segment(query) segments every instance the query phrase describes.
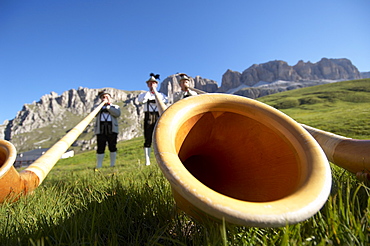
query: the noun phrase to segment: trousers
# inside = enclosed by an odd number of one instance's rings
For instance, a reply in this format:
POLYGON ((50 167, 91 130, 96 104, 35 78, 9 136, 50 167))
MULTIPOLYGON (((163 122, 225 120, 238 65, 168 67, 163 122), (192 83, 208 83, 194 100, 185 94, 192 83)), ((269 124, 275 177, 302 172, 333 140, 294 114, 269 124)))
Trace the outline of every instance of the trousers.
POLYGON ((145 139, 144 143, 144 147, 148 147, 147 148, 151 147, 152 141, 152 137, 155 126, 157 121, 159 117, 159 113, 157 112, 145 112, 144 121, 144 137, 145 139))
POLYGON ((109 134, 97 134, 97 154, 103 154, 105 151, 106 145, 108 144, 109 151, 112 152, 116 152, 117 150, 117 146, 116 148, 117 142, 117 133, 111 133, 109 134))

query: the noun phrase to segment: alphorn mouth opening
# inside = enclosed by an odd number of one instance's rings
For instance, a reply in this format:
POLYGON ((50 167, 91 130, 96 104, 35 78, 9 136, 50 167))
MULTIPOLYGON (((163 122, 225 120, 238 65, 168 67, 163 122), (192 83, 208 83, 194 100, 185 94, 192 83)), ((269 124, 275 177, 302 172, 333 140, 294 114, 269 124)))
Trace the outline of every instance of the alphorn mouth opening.
POLYGON ((1 169, 3 165, 4 165, 8 155, 7 154, 6 152, 8 151, 4 148, 2 146, 0 149, 0 167, 1 169))
POLYGON ((329 164, 323 151, 311 135, 299 124, 283 113, 265 104, 244 97, 222 94, 204 94, 183 99, 169 107, 160 117, 154 135, 154 148, 157 162, 163 173, 170 183, 177 206, 197 219, 202 212, 213 218, 224 219, 229 222, 240 225, 277 227, 302 221, 310 217, 318 211, 326 201, 331 188, 331 176, 329 164))
POLYGON ((196 115, 186 120, 181 126, 176 138, 176 146, 180 160, 189 172, 202 183, 213 190, 232 198, 253 202, 265 202, 277 200, 288 196, 296 191, 305 175, 308 171, 298 154, 299 150, 289 142, 283 134, 261 122, 247 116, 229 112, 213 111, 196 115))

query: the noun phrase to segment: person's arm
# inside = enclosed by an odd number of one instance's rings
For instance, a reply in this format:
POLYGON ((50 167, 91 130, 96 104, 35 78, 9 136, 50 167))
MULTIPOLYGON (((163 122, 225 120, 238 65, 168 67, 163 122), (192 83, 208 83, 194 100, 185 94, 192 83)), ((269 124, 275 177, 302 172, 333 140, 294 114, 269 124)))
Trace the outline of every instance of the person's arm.
POLYGON ((150 96, 150 92, 146 92, 141 94, 138 96, 138 99, 139 103, 145 104, 148 100, 150 96))
POLYGON ((107 105, 107 107, 106 107, 108 111, 111 115, 112 116, 117 118, 118 117, 121 115, 121 111, 119 106, 118 105, 114 105, 110 104, 111 105, 107 105))

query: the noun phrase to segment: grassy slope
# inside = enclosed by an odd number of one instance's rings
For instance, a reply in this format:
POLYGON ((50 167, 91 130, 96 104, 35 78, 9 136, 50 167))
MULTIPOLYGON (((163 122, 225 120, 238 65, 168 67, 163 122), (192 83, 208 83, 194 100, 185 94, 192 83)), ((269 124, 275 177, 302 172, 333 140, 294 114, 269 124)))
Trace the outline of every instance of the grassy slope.
MULTIPOLYGON (((86 244, 107 245, 267 245, 305 245, 332 244, 336 245, 347 244, 366 245, 369 240, 370 227, 369 189, 343 170, 333 169, 334 175, 333 192, 323 209, 312 218, 299 224, 280 228, 252 228, 229 225, 220 225, 212 223, 200 223, 181 213, 175 213, 173 200, 169 184, 158 168, 153 157, 151 166, 145 168, 142 145, 143 137, 120 143, 116 168, 109 168, 109 160, 107 155, 104 164, 105 168, 95 173, 95 151, 89 151, 58 162, 44 182, 31 196, 23 197, 17 202, 12 204, 3 204, 0 208, 0 241, 2 245, 80 245, 86 244)), ((369 121, 369 97, 370 79, 360 81, 344 82, 281 93, 258 99, 280 109, 298 121, 313 126, 351 137, 370 138, 370 128, 364 123, 369 121)))
POLYGON ((304 88, 297 90, 289 91, 275 94, 257 99, 282 111, 300 123, 304 124, 337 134, 353 138, 364 139, 370 139, 370 79, 359 80, 340 82, 330 84, 304 88))

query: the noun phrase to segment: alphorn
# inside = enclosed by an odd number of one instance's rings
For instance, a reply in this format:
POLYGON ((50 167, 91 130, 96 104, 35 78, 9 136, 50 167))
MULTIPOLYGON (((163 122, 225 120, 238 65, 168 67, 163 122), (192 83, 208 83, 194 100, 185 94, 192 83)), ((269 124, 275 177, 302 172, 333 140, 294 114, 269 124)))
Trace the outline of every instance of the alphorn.
POLYGON ((340 167, 345 169, 350 172, 356 175, 359 180, 366 181, 370 181, 370 140, 362 140, 349 138, 321 130, 302 124, 301 124, 316 140, 322 148, 326 155, 329 161, 340 167))
POLYGON ((6 200, 13 201, 19 198, 19 196, 27 194, 31 192, 39 186, 57 162, 89 124, 106 102, 102 102, 88 115, 78 124, 39 158, 24 170, 18 173, 13 165, 16 158, 16 148, 9 142, 4 140, 0 140, 0 203, 2 203, 6 200))
POLYGON ((177 207, 193 217, 201 220, 206 219, 224 220, 237 225, 265 227, 278 227, 297 223, 308 219, 320 210, 328 198, 331 187, 331 173, 328 161, 322 149, 312 136, 299 124, 280 111, 258 101, 239 96, 216 94, 204 94, 183 99, 164 110, 156 126, 153 139, 154 150, 157 162, 165 177, 169 180, 177 207))
MULTIPOLYGON (((370 140, 362 140, 349 138, 318 129, 304 124, 301 124, 315 139, 319 144, 323 150, 329 161, 338 166, 345 169, 353 174, 355 174, 358 179, 362 181, 370 181, 370 140)), ((207 92, 193 88, 189 88, 199 94, 204 94, 207 92)))

